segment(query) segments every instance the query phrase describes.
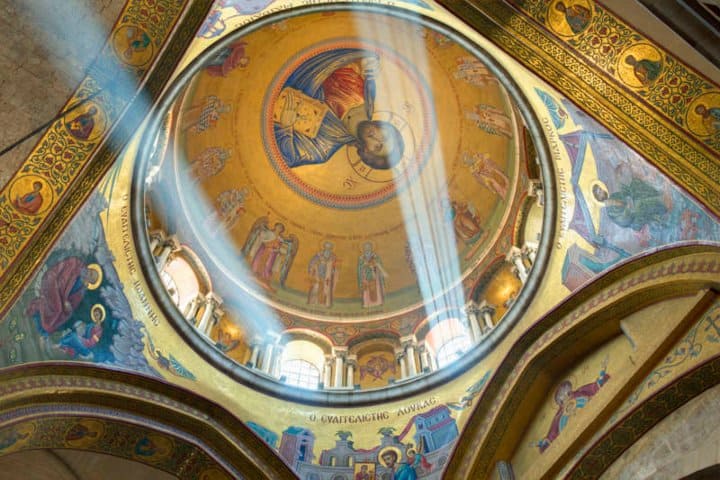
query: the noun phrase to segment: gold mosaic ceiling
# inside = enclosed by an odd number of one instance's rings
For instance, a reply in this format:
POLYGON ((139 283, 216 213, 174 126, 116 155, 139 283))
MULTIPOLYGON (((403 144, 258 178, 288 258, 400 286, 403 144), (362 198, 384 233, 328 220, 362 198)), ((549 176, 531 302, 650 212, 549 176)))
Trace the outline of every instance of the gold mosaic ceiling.
POLYGON ((172 230, 201 260, 218 292, 238 318, 267 304, 282 317, 314 322, 420 321, 442 312, 459 312, 478 286, 518 241, 515 226, 529 186, 523 123, 493 61, 432 26, 383 12, 340 10, 306 13, 270 22, 211 51, 178 96, 169 112, 170 133, 159 182, 151 191, 151 215, 163 228, 172 230))

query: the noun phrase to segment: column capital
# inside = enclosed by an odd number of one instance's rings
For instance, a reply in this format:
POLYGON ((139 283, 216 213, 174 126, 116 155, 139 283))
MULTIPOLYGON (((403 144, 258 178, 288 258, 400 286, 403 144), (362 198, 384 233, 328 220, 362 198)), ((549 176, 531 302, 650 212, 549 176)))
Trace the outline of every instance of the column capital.
POLYGON ((531 241, 527 241, 523 244, 522 251, 531 251, 529 250, 537 251, 540 245, 536 242, 531 241))
POLYGON ((341 357, 344 358, 348 355, 348 347, 342 346, 340 347, 332 347, 332 353, 335 358, 341 357))
POLYGON ((153 230, 149 232, 148 237, 151 239, 157 239, 160 241, 164 241, 167 237, 167 235, 163 230, 157 229, 158 230, 153 230))
POLYGON ((176 234, 171 234, 173 235, 167 235, 163 240, 163 245, 171 248, 171 252, 174 252, 180 249, 181 245, 181 243, 176 234))
POLYGON ((347 355, 347 356, 345 361, 346 365, 350 365, 354 367, 356 367, 358 366, 357 359, 358 359, 357 355, 353 355, 355 354, 351 355, 347 355))
POLYGON ((401 347, 396 347, 395 349, 394 347, 395 359, 398 360, 399 360, 405 357, 405 349, 401 347))
POLYGON ((223 304, 223 300, 222 299, 219 295, 212 291, 209 291, 205 296, 205 304, 208 305, 213 305, 214 308, 218 308, 223 304))
POLYGON ((478 305, 478 313, 482 315, 483 314, 487 313, 491 315, 494 315, 497 309, 497 307, 491 304, 484 300, 478 305))
POLYGON ((264 338, 263 343, 268 344, 280 345, 279 342, 282 336, 282 335, 276 332, 270 331, 264 334, 264 338))
POLYGON ((479 304, 475 301, 474 300, 470 300, 465 304, 464 309, 466 314, 471 315, 469 314, 474 314, 476 315, 480 313, 480 308, 479 304))
POLYGON ((402 347, 405 348, 408 346, 413 346, 413 347, 417 345, 417 339, 414 334, 413 334, 401 337, 400 338, 400 342, 402 347))
POLYGON ((517 258, 521 258, 522 254, 522 251, 518 247, 513 245, 510 249, 506 256, 506 261, 511 262, 512 262, 517 258))

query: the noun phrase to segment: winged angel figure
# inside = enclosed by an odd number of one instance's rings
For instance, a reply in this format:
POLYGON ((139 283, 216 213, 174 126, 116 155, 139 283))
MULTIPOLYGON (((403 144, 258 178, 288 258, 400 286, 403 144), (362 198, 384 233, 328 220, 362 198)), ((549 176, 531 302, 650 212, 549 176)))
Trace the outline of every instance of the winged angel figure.
POLYGON ((273 279, 277 279, 278 283, 284 287, 287 276, 298 249, 299 240, 295 234, 284 235, 285 226, 278 222, 270 229, 267 216, 262 216, 255 222, 242 249, 243 254, 247 260, 256 279, 263 287, 269 290, 273 290, 270 284, 273 279))

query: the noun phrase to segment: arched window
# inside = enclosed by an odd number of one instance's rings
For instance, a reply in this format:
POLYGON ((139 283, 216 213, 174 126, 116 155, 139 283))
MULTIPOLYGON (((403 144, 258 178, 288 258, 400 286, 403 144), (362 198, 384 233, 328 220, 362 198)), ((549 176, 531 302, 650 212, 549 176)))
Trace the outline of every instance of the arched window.
POLYGON ((438 368, 441 368, 460 358, 462 354, 471 349, 472 344, 468 329, 458 318, 450 317, 444 319, 433 326, 425 337, 426 343, 435 354, 435 358, 438 368))
POLYGON ((470 349, 472 345, 468 336, 466 335, 460 335, 452 338, 443 343, 439 348, 437 354, 437 363, 440 368, 456 360, 461 357, 463 353, 470 349))
POLYGON ((200 293, 200 288, 198 278, 191 265, 181 256, 175 256, 167 264, 162 272, 160 272, 160 276, 167 291, 178 308, 180 312, 184 312, 188 304, 200 293))
POLYGON ((286 377, 286 384, 309 389, 317 389, 320 381, 320 373, 316 366, 306 360, 300 359, 295 359, 283 362, 281 371, 281 375, 286 377))

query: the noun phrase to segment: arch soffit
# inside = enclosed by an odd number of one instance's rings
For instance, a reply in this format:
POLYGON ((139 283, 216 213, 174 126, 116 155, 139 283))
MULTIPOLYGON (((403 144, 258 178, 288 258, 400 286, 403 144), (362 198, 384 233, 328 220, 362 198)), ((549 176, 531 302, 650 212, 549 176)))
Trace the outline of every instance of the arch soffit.
POLYGON ((211 292, 213 289, 211 277, 206 269, 199 256, 194 252, 190 246, 182 244, 179 254, 181 258, 187 262, 193 270, 200 286, 201 292, 211 292))
POLYGON ((0 432, 16 432, 14 448, 0 449, 0 456, 23 449, 50 448, 70 448, 100 452, 142 462, 182 478, 199 478, 203 472, 213 472, 226 478, 295 479, 295 475, 268 446, 261 442, 243 422, 222 407, 192 392, 160 380, 128 372, 114 371, 83 364, 42 363, 8 368, 0 371, 0 432), (161 450, 168 445, 176 446, 176 452, 146 456, 135 454, 133 448, 118 447, 119 442, 108 442, 104 449, 102 440, 85 443, 81 441, 69 446, 63 435, 53 436, 47 432, 66 432, 83 421, 103 425, 105 429, 127 434, 128 438, 158 440, 161 450), (39 423, 53 428, 29 427, 39 423))
POLYGON ((325 354, 330 354, 334 345, 333 341, 329 337, 322 333, 314 330, 303 328, 294 328, 283 331, 279 340, 282 345, 292 341, 303 340, 311 342, 321 348, 325 354))
MULTIPOLYGON (((612 336, 621 334, 619 320, 645 307, 669 298, 695 294, 704 289, 720 291, 720 246, 697 243, 666 248, 631 259, 602 275, 591 284, 575 293, 534 324, 515 341, 488 382, 458 442, 459 448, 454 451, 445 474, 449 478, 486 478, 501 445, 515 444, 520 438, 509 439, 508 435, 517 435, 518 428, 507 428, 531 386, 543 381, 541 374, 552 370, 559 374, 562 368, 570 366, 573 361, 596 349, 612 336)), ((720 382, 720 372, 716 381, 706 388, 720 382)), ((696 391, 686 401, 701 392, 696 391)), ((711 299, 716 293, 704 296, 711 299)), ((720 370, 720 360, 716 368, 720 370)))
POLYGON ((651 395, 629 412, 591 445, 569 472, 566 478, 575 480, 599 478, 622 454, 663 419, 707 390, 720 383, 720 357, 716 356, 692 369, 651 395))
POLYGON ((370 332, 360 334, 350 338, 346 343, 349 350, 356 353, 367 348, 365 347, 371 344, 381 344, 395 348, 400 346, 400 335, 396 332, 388 330, 374 330, 370 332))

